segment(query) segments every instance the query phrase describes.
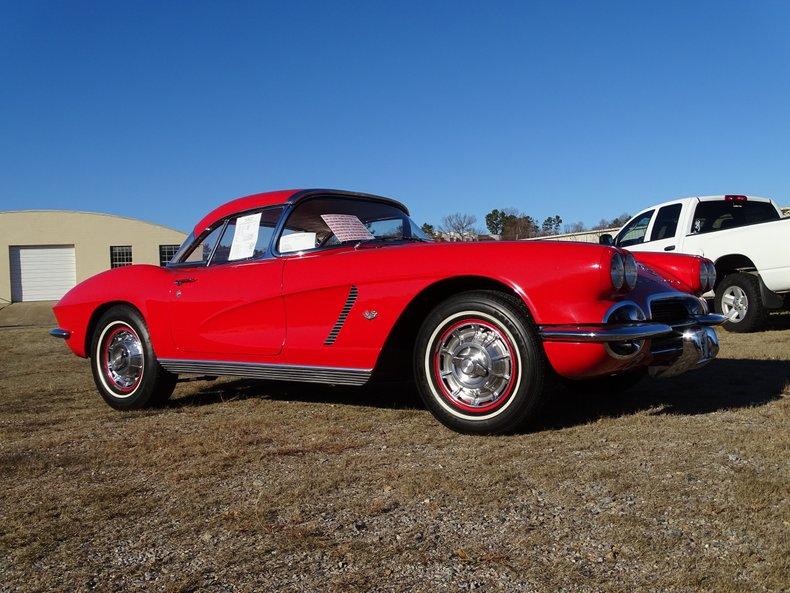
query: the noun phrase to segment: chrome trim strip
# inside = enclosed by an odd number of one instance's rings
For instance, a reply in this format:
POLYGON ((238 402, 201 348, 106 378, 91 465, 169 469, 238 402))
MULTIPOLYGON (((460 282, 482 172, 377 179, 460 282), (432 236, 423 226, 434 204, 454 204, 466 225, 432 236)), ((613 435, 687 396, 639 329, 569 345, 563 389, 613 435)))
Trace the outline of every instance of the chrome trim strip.
POLYGON ((705 315, 699 315, 692 317, 693 321, 695 325, 710 326, 720 325, 727 320, 726 316, 718 314, 707 314, 705 315))
POLYGON ((639 323, 599 325, 571 325, 541 326, 539 330, 541 338, 545 341, 574 342, 599 342, 630 341, 649 338, 673 333, 673 328, 667 324, 645 322, 639 323))
POLYGON ((238 376, 257 379, 280 381, 292 381, 357 386, 363 385, 369 380, 372 373, 372 369, 308 366, 242 362, 169 359, 160 359, 159 362, 166 370, 175 374, 197 374, 238 376))
MULTIPOLYGON (((668 300, 676 300, 687 303, 691 302, 702 309, 706 315, 708 312, 707 302, 703 299, 687 293, 677 292, 663 292, 649 295, 646 300, 649 318, 653 318, 652 306, 655 301, 668 300)), ((689 315, 694 314, 690 310, 689 315)))
POLYGON ((324 343, 325 346, 333 345, 349 314, 358 297, 358 288, 353 284, 350 289, 345 303, 334 325, 324 343))
POLYGON ((59 338, 64 339, 68 339, 71 335, 71 331, 59 328, 56 328, 49 331, 49 335, 59 338))

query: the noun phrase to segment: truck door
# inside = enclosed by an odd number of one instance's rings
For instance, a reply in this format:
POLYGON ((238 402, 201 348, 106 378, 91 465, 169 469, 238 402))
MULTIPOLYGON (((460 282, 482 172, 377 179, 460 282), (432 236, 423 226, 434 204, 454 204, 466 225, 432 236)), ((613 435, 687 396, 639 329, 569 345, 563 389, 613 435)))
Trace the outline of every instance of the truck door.
POLYGON ((649 236, 650 224, 655 211, 651 209, 637 215, 622 228, 615 238, 614 243, 617 247, 624 248, 635 251, 646 251, 645 242, 649 236))
POLYGON ((660 207, 653 219, 644 242, 640 247, 639 251, 664 252, 680 252, 681 248, 682 233, 679 233, 679 224, 682 211, 682 203, 675 203, 660 207))

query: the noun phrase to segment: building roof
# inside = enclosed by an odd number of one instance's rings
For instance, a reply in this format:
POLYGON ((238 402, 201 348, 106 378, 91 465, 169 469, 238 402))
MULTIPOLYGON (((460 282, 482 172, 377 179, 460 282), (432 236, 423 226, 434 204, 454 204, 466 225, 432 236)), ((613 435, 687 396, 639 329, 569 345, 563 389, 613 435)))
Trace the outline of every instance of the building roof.
POLYGON ((132 217, 107 213, 87 211, 62 209, 22 209, 20 210, 12 210, 0 211, 0 215, 7 214, 13 214, 28 213, 32 214, 43 213, 62 213, 109 217, 143 223, 186 235, 185 231, 168 226, 132 217))

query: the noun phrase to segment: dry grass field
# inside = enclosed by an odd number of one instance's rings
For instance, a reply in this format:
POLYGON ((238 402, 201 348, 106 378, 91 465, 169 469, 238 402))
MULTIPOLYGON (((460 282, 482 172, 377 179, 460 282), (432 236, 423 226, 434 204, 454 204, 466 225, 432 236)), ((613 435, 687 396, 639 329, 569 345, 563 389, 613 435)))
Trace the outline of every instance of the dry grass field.
POLYGON ((790 583, 790 422, 790 322, 779 317, 770 331, 752 335, 723 334, 721 358, 703 370, 664 382, 648 382, 618 397, 559 391, 549 405, 542 428, 507 437, 462 437, 439 426, 421 406, 409 386, 389 385, 360 390, 228 380, 182 383, 166 409, 118 414, 105 405, 94 390, 88 365, 38 327, 0 328, 0 591, 460 591, 787 591, 790 583))

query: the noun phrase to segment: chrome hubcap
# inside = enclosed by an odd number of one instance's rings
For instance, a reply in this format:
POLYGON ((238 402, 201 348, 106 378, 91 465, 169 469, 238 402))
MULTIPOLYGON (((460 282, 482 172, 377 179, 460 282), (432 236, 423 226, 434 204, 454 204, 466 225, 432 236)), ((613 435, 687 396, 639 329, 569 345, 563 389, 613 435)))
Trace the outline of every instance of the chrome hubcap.
POLYGON ((141 341, 135 333, 125 329, 121 329, 112 334, 106 347, 106 368, 109 379, 117 386, 122 389, 129 389, 137 383, 141 375, 143 367, 143 349, 141 341))
POLYGON ((511 381, 513 370, 512 352, 503 334, 494 328, 478 323, 470 322, 457 325, 444 335, 438 347, 438 373, 442 386, 450 397, 468 406, 480 407, 492 404, 502 397, 511 381))
POLYGON ((721 302, 722 312, 730 322, 736 323, 741 321, 746 316, 748 309, 748 298, 744 290, 737 286, 729 286, 723 293, 721 302))

